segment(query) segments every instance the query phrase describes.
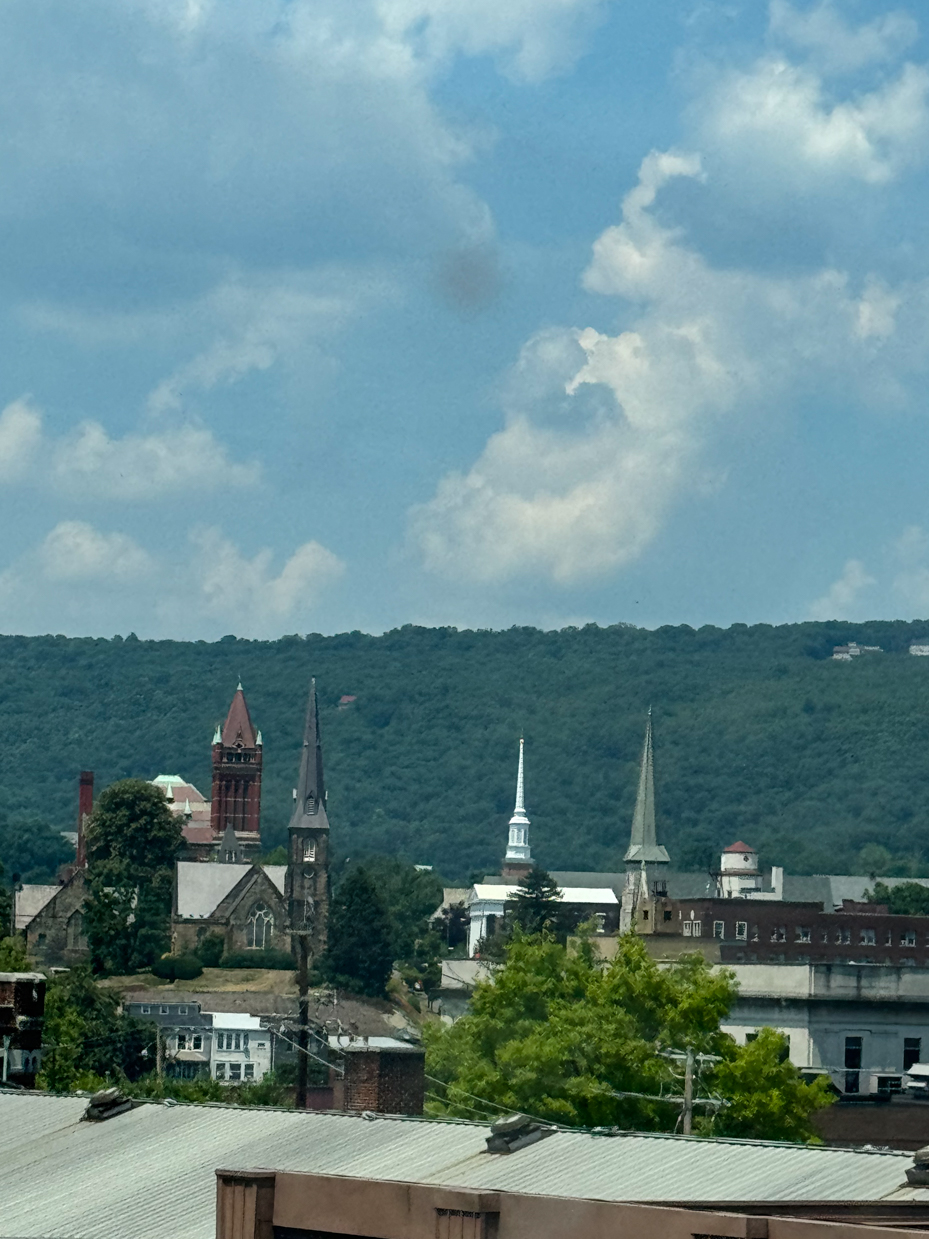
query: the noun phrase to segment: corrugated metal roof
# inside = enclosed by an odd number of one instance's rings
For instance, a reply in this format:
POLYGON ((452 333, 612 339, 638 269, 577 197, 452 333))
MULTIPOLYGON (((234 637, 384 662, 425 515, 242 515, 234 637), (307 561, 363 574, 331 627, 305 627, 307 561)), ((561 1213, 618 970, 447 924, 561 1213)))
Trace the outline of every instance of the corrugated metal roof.
POLYGON ((0 1236, 22 1239, 53 1235, 86 1239, 210 1239, 214 1232, 215 1169, 268 1168, 617 1201, 872 1201, 899 1197, 910 1155, 638 1134, 609 1137, 563 1131, 506 1157, 485 1152, 486 1127, 471 1124, 381 1119, 369 1122, 354 1116, 218 1106, 146 1105, 101 1123, 79 1123, 85 1099, 0 1093, 0 1236))

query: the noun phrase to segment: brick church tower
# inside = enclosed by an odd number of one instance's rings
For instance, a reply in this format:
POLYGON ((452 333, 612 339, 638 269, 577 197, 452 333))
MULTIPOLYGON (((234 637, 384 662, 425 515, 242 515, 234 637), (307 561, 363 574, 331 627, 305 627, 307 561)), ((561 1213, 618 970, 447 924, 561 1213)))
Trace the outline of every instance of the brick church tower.
POLYGON ((260 848, 260 803, 263 747, 261 733, 253 728, 241 682, 234 696, 224 725, 216 729, 212 746, 211 831, 215 839, 233 831, 240 850, 249 852, 260 848))

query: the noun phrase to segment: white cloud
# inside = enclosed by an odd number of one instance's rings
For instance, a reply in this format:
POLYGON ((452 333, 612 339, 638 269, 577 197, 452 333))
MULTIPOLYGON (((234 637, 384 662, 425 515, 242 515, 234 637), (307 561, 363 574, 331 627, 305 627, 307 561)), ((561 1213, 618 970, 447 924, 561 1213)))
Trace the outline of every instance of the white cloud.
POLYGON ((119 582, 133 582, 145 577, 152 569, 151 557, 128 536, 119 532, 103 533, 84 521, 71 520, 59 523, 46 537, 39 549, 38 558, 43 574, 48 581, 70 583, 112 581, 119 582))
POLYGON ((825 594, 810 606, 809 617, 814 620, 825 620, 857 618, 856 612, 860 609, 861 595, 877 583, 875 578, 869 575, 861 561, 856 559, 850 559, 846 563, 840 577, 833 582, 825 594))
POLYGON ((824 0, 806 9, 799 9, 785 0, 772 0, 769 12, 769 30, 774 38, 789 42, 798 49, 811 54, 825 70, 840 72, 850 72, 869 64, 895 60, 917 39, 919 31, 917 23, 908 13, 897 11, 881 14, 869 22, 854 27, 832 0, 824 0))
POLYGON ((704 457, 727 421, 777 417, 798 391, 814 389, 860 402, 903 399, 905 379, 925 364, 914 342, 926 337, 926 286, 895 290, 873 277, 856 288, 846 273, 826 268, 802 275, 773 277, 740 268, 717 269, 685 241, 682 231, 660 225, 651 211, 657 192, 673 178, 701 178, 701 162, 694 154, 652 152, 642 163, 639 182, 623 201, 622 221, 598 237, 583 281, 590 291, 624 297, 638 306, 638 318, 616 336, 594 330, 547 332, 528 343, 514 371, 503 429, 492 437, 470 471, 442 479, 433 498, 411 513, 411 535, 430 570, 485 582, 544 575, 561 584, 604 575, 637 558, 661 530, 671 508, 683 497, 713 491, 704 457), (907 329, 898 340, 898 318, 904 316, 907 329))
POLYGON ((457 52, 472 56, 486 54, 498 56, 511 76, 536 82, 554 72, 570 67, 583 49, 587 35, 602 15, 605 6, 602 0, 506 0, 468 0, 378 0, 377 9, 386 30, 426 51, 430 57, 440 59, 457 52))
POLYGON ((0 414, 0 483, 25 483, 52 488, 58 495, 106 501, 147 501, 178 492, 204 492, 226 487, 237 489, 257 484, 261 474, 257 463, 236 463, 208 429, 185 424, 153 434, 132 434, 113 439, 99 422, 85 421, 64 437, 55 439, 44 432, 42 412, 23 398, 9 404, 0 414))
POLYGON ((265 548, 249 559, 215 527, 195 531, 191 538, 195 551, 193 568, 200 605, 205 613, 241 631, 252 633, 274 630, 280 623, 311 611, 326 588, 342 575, 345 565, 336 555, 314 540, 299 546, 276 574, 273 567, 273 552, 265 548))
POLYGON ((784 180, 821 190, 823 178, 841 178, 882 185, 925 157, 929 129, 929 74, 923 66, 905 64, 898 75, 869 92, 835 102, 817 72, 774 55, 762 58, 748 71, 732 71, 724 74, 697 108, 701 145, 715 149, 728 164, 762 173, 771 181, 784 180))
POLYGON ((26 399, 22 398, 7 405, 0 414, 0 482, 17 481, 27 473, 32 465, 41 443, 42 435, 41 413, 26 399))

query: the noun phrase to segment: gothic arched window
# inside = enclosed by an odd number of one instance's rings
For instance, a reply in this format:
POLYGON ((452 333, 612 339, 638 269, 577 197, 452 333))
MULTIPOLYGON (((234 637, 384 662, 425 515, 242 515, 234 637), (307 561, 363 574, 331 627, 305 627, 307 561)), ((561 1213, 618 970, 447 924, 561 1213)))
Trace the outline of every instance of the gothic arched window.
POLYGON ((75 910, 67 920, 67 949, 82 949, 86 944, 83 932, 83 917, 80 910, 75 910))
POLYGON ((314 862, 316 858, 316 842, 312 839, 304 839, 303 844, 303 858, 304 862, 314 862))
POLYGON ((255 904, 246 922, 246 948, 261 949, 270 948, 273 931, 273 914, 264 904, 255 904))

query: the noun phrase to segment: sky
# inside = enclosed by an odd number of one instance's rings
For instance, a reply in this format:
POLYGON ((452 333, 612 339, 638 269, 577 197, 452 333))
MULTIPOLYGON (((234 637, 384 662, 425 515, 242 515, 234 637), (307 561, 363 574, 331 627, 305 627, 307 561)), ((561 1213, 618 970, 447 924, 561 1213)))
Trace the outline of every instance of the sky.
POLYGON ((0 632, 205 639, 425 625, 717 624, 929 616, 929 14, 865 0, 675 0, 82 0, 7 0, 0 24, 0 632))

